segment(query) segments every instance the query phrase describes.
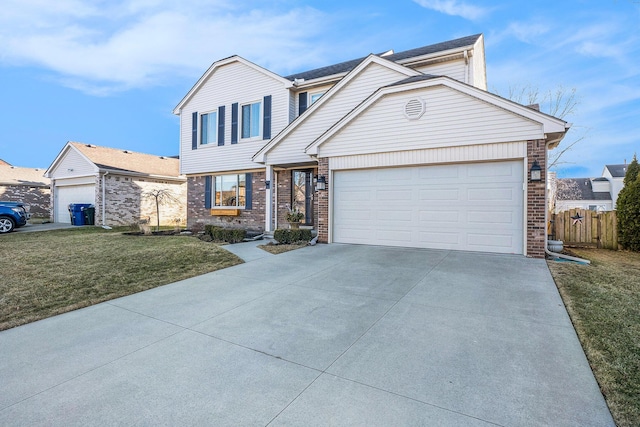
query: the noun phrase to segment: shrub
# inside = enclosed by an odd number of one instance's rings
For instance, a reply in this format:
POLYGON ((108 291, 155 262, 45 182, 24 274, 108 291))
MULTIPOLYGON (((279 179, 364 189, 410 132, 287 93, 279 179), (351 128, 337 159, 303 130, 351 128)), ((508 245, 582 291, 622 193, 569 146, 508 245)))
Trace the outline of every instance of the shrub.
POLYGON ((634 251, 640 251, 640 169, 635 154, 633 160, 629 165, 624 180, 624 186, 618 195, 617 204, 618 231, 619 239, 619 243, 626 249, 634 251))
POLYGON ((242 229, 238 229, 224 228, 219 226, 209 225, 205 225, 205 233, 209 235, 215 241, 222 241, 230 243, 238 243, 243 241, 246 236, 246 230, 242 229))
POLYGON ((274 239, 281 244, 289 244, 301 242, 308 242, 312 239, 312 235, 311 230, 307 229, 277 229, 274 233, 274 239))

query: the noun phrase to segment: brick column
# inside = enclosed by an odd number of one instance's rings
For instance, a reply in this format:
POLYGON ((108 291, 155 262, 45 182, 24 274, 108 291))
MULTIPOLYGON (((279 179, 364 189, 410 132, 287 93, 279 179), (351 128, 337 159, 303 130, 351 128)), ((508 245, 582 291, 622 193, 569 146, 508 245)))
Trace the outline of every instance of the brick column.
POLYGON ((527 218, 527 256, 535 258, 544 258, 545 254, 544 249, 545 236, 547 228, 545 221, 545 212, 547 208, 545 193, 545 188, 547 181, 546 167, 547 167, 546 145, 544 140, 535 140, 531 141, 527 141, 527 151, 528 161, 526 173, 527 175, 527 202, 526 206, 527 218), (536 159, 542 170, 541 176, 542 180, 539 182, 531 182, 529 172, 533 164, 536 159))
POLYGON ((318 210, 317 223, 318 221, 318 241, 322 243, 328 243, 329 212, 329 191, 330 183, 328 158, 318 159, 318 176, 324 176, 327 182, 326 186, 326 190, 320 190, 317 192, 318 210))

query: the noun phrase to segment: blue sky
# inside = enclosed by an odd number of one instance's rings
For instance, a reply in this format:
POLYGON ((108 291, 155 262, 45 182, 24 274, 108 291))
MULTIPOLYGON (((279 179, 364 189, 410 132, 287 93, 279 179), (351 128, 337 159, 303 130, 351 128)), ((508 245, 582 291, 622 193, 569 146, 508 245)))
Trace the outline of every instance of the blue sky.
POLYGON ((4 0, 0 20, 0 158, 19 167, 48 167, 68 140, 162 155, 178 154, 178 119, 170 112, 213 61, 235 54, 284 75, 392 49, 399 51, 484 32, 489 90, 507 97, 511 88, 534 87, 542 95, 561 87, 568 93, 575 88, 578 102, 574 113, 564 119, 574 124, 564 143, 584 138, 563 156, 559 176, 598 176, 605 164, 628 162, 640 147, 640 0, 556 1, 509 2, 468 0, 311 1, 192 0, 184 3, 171 0, 4 0))

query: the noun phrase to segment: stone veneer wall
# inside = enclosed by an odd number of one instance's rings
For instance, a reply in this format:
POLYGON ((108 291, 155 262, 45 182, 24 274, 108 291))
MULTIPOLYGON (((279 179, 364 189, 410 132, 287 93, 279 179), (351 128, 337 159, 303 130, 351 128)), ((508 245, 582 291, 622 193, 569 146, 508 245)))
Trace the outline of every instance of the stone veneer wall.
MULTIPOLYGON (((148 223, 152 226, 157 224, 157 217, 155 199, 145 194, 146 192, 158 189, 167 189, 176 200, 170 201, 160 204, 160 225, 167 226, 184 226, 186 222, 186 214, 187 186, 186 182, 167 181, 144 178, 136 178, 112 174, 107 174, 106 179, 106 224, 112 226, 148 223)), ((102 193, 101 178, 96 178, 96 224, 102 224, 102 193)))
POLYGON ((527 171, 527 202, 526 206, 527 216, 527 231, 526 235, 527 241, 527 256, 537 258, 545 258, 545 253, 544 246, 546 230, 545 216, 546 206, 545 190, 547 179, 546 172, 547 162, 546 143, 542 140, 527 141, 527 152, 528 158, 527 171), (536 159, 542 170, 542 180, 539 182, 530 182, 529 177, 529 170, 536 159))
POLYGON ((16 202, 21 202, 29 206, 29 211, 33 217, 46 218, 51 218, 51 192, 49 186, 6 185, 0 185, 0 200, 16 202))
POLYGON ((248 210, 242 210, 239 216, 217 216, 211 214, 212 210, 205 208, 205 176, 191 176, 187 178, 187 227, 192 230, 197 231, 204 229, 204 226, 208 224, 231 228, 243 228, 250 231, 256 232, 260 232, 264 231, 265 225, 265 172, 252 172, 252 209, 248 210))

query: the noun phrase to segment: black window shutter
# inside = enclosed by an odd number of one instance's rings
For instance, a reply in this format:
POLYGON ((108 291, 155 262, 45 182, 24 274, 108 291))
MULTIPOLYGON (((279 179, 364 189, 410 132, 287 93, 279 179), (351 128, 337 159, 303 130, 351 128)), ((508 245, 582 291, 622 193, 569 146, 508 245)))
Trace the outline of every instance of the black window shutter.
POLYGON ((197 149, 198 143, 197 127, 198 121, 198 113, 193 111, 192 116, 192 148, 193 150, 197 149))
POLYGON ((246 173, 245 176, 245 209, 247 210, 251 210, 252 208, 252 173, 246 173))
POLYGON ((298 114, 301 115, 307 109, 308 97, 308 92, 301 92, 303 93, 299 93, 299 110, 298 114))
POLYGON ((212 190, 212 176, 208 175, 206 176, 205 177, 205 208, 210 209, 212 206, 211 202, 212 190))
POLYGON ((264 107, 263 130, 263 140, 271 139, 271 117, 272 103, 272 99, 271 95, 264 97, 264 107))
POLYGON ((225 106, 222 106, 218 107, 218 143, 219 147, 224 145, 225 123, 225 106))
POLYGON ((231 144, 237 144, 238 140, 238 103, 234 103, 233 105, 232 103, 231 122, 231 144))

